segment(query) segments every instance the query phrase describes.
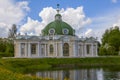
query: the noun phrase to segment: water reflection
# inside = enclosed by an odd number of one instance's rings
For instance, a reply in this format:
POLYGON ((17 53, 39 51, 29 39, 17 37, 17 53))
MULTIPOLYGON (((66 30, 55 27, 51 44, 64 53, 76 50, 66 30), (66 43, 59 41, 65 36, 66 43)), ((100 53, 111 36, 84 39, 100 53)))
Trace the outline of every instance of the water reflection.
MULTIPOLYGON (((103 75, 103 70, 101 69, 80 69, 78 70, 62 70, 50 71, 46 71, 36 72, 34 75, 38 76, 36 77, 48 78, 52 78, 54 80, 104 80, 103 75)), ((31 75, 33 74, 28 74, 31 75)))

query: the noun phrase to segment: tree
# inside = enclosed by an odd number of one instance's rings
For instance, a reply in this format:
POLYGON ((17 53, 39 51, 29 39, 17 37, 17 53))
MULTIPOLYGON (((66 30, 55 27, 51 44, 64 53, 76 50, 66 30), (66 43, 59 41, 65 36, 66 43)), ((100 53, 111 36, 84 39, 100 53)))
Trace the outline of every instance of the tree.
POLYGON ((0 57, 8 57, 9 55, 9 57, 14 55, 14 47, 13 40, 6 39, 4 38, 5 39, 0 38, 0 57))
POLYGON ((102 45, 100 49, 100 54, 101 54, 105 53, 104 54, 104 55, 108 54, 106 55, 117 55, 119 53, 120 41, 120 31, 118 26, 111 28, 106 30, 102 37, 102 45), (106 50, 108 52, 104 53, 104 51, 106 50), (102 52, 102 53, 101 53, 101 52, 102 52))
POLYGON ((13 24, 11 29, 9 29, 8 38, 10 38, 14 39, 16 37, 17 29, 16 25, 14 24, 13 24))

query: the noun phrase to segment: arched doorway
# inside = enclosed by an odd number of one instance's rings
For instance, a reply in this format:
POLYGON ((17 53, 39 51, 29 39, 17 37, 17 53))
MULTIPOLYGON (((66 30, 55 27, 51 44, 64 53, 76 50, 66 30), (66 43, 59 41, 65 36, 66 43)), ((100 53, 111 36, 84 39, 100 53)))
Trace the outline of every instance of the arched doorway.
POLYGON ((63 48, 63 56, 69 56, 69 44, 68 43, 64 43, 63 48))

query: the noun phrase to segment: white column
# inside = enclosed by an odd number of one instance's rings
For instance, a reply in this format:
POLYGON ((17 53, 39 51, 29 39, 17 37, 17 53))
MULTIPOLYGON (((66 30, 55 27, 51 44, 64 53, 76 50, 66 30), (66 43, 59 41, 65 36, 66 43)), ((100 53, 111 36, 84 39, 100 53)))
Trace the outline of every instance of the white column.
POLYGON ((57 48, 57 41, 56 43, 56 58, 57 56, 58 51, 57 48))
POLYGON ((84 51, 84 44, 82 42, 81 47, 82 52, 81 50, 82 58, 84 54, 84 53, 83 49, 84 51))
POLYGON ((48 43, 48 50, 47 48, 48 56, 50 56, 50 45, 48 43))
POLYGON ((86 44, 84 44, 84 57, 88 56, 87 55, 86 50, 86 44))
POLYGON ((53 53, 52 58, 53 56, 56 57, 56 43, 54 41, 53 46, 54 50, 53 48, 53 53))
POLYGON ((79 43, 78 45, 78 57, 82 56, 81 55, 80 52, 81 54, 81 49, 80 51, 81 47, 79 43))
POLYGON ((28 52, 29 54, 28 47, 28 41, 26 44, 26 53, 25 57, 28 57, 28 52))
POLYGON ((41 44, 39 44, 39 56, 41 57, 42 56, 41 51, 41 44))
POLYGON ((44 48, 45 51, 45 58, 46 56, 46 43, 44 47, 45 49, 44 48))
POLYGON ((46 56, 48 56, 48 44, 46 44, 46 56))
POLYGON ((80 45, 81 49, 80 47, 81 52, 81 56, 79 57, 83 57, 84 55, 83 51, 84 47, 84 45, 82 44, 80 44, 81 46, 80 45))
POLYGON ((38 57, 40 57, 40 53, 39 55, 40 51, 40 46, 38 41, 38 57))
POLYGON ((31 47, 29 42, 28 45, 28 57, 31 57, 31 47))
POLYGON ((25 43, 25 57, 27 57, 27 43, 25 43))
POLYGON ((93 50, 94 46, 93 48, 93 42, 91 45, 91 56, 95 56, 93 55, 95 54, 93 50))
POLYGON ((45 53, 45 48, 43 44, 39 45, 41 46, 41 57, 44 57, 45 55, 44 51, 45 53))
POLYGON ((96 48, 95 49, 96 51, 95 56, 98 56, 98 49, 97 51, 98 46, 96 42, 96 48))
POLYGON ((75 57, 76 52, 75 51, 75 42, 73 42, 73 55, 71 55, 75 57))
POLYGON ((79 55, 79 46, 77 41, 76 44, 76 49, 75 47, 76 51, 76 57, 80 56, 79 55))
POLYGON ((61 41, 60 43, 60 51, 59 49, 60 53, 60 57, 63 57, 63 46, 61 41))
POLYGON ((18 57, 21 57, 21 43, 19 43, 19 53, 18 57))

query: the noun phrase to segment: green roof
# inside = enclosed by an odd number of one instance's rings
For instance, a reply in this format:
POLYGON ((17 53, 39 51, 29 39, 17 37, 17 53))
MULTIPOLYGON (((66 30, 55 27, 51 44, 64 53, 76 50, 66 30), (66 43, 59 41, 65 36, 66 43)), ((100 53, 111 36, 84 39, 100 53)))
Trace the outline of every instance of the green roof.
POLYGON ((75 31, 70 25, 63 21, 62 20, 62 16, 60 14, 56 14, 55 17, 55 21, 54 21, 50 23, 42 30, 42 33, 45 37, 45 35, 49 35, 51 33, 49 32, 53 32, 54 35, 74 35, 75 31), (53 31, 51 31, 51 30, 52 30, 53 31))
POLYGON ((55 16, 62 16, 60 14, 56 14, 55 16))
POLYGON ((68 30, 68 34, 66 35, 74 35, 75 31, 70 25, 65 22, 57 20, 54 21, 50 23, 42 30, 42 34, 45 35, 49 35, 49 31, 50 29, 54 29, 55 31, 55 33, 53 34, 58 35, 64 35, 63 30, 66 29, 68 30))

